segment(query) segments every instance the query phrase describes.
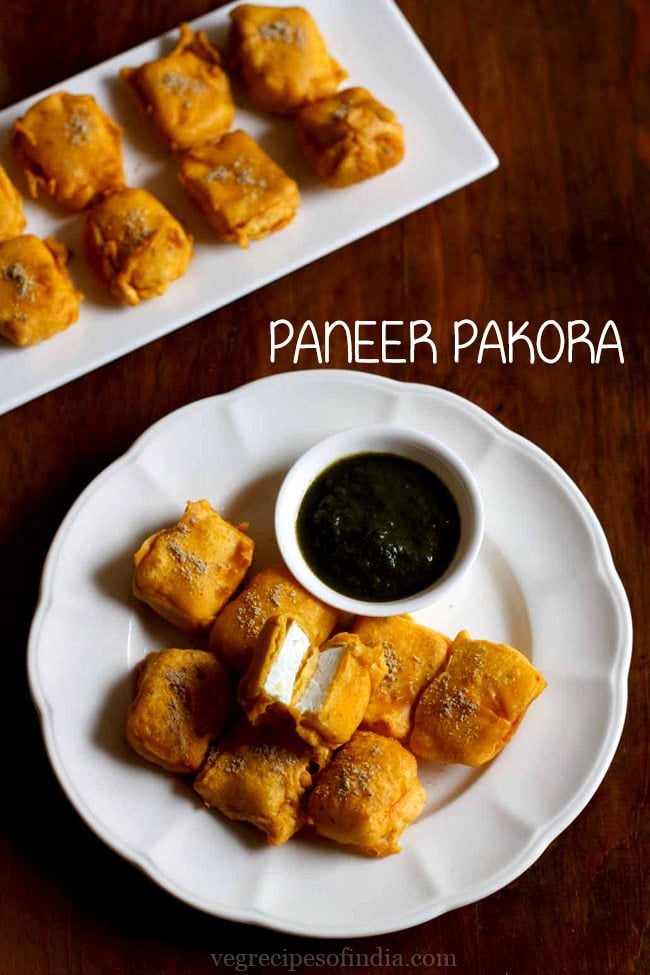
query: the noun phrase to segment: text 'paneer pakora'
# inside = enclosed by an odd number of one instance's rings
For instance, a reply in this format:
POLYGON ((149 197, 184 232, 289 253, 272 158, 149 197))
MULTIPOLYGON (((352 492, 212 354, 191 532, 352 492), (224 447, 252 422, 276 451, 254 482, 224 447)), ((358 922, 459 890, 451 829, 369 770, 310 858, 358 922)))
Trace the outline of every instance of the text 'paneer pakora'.
POLYGON ((137 691, 127 716, 126 729, 127 741, 138 754, 170 771, 185 774, 196 772, 204 761, 210 744, 221 735, 230 716, 232 697, 230 679, 225 667, 210 652, 194 649, 168 649, 150 654, 139 666, 137 691))
POLYGON ((224 136, 220 141, 189 150, 181 159, 179 178, 220 239, 235 242, 246 248, 250 241, 262 238, 284 227, 293 220, 300 202, 298 185, 244 131, 238 130, 224 136))
POLYGON ((209 42, 205 33, 201 31, 195 34, 186 23, 180 27, 180 38, 174 50, 168 55, 144 64, 138 68, 124 68, 120 73, 132 88, 145 112, 151 117, 161 134, 173 149, 184 149, 217 139, 229 130, 234 119, 235 111, 228 77, 223 69, 221 55, 209 42))
POLYGON ((92 96, 56 92, 45 97, 32 106, 23 117, 15 122, 12 131, 12 143, 17 159, 25 174, 31 197, 36 198, 41 191, 66 208, 75 211, 82 210, 106 193, 120 188, 124 183, 121 152, 121 130, 103 111, 92 96))
POLYGON ((314 20, 304 8, 263 6, 245 4, 235 8, 230 15, 232 22, 230 41, 230 50, 233 63, 240 71, 251 99, 258 108, 279 113, 291 113, 303 105, 335 92, 347 74, 331 56, 314 20))
POLYGON ((73 286, 66 269, 68 251, 65 245, 51 238, 41 239, 32 235, 22 235, 0 243, 0 334, 14 344, 20 346, 32 345, 65 329, 77 320, 83 295, 73 286))
POLYGON ((135 566, 133 592, 163 617, 184 631, 193 634, 203 633, 210 627, 218 613, 235 592, 246 575, 254 554, 254 543, 241 527, 235 526, 221 517, 206 500, 187 503, 184 514, 175 525, 158 531, 144 541, 134 556, 135 566))
POLYGON ((145 190, 125 188, 111 194, 93 206, 86 216, 83 231, 83 243, 86 256, 95 273, 116 298, 129 305, 163 294, 171 283, 185 273, 192 253, 192 239, 162 203, 145 190))

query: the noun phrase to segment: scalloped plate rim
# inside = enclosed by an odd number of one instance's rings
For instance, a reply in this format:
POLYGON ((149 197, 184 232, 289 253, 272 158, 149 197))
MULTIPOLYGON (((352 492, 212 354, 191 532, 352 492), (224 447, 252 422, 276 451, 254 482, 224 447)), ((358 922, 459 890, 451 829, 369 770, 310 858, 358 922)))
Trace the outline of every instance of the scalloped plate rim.
POLYGON ((632 620, 628 599, 615 567, 605 534, 590 504, 577 486, 556 462, 540 448, 464 397, 439 387, 401 381, 363 372, 333 369, 285 372, 258 379, 226 392, 196 400, 162 417, 141 434, 127 451, 110 464, 88 484, 68 511, 54 537, 44 563, 39 598, 29 636, 27 662, 30 689, 40 720, 48 757, 66 796, 91 830, 113 850, 142 871, 167 892, 202 911, 228 920, 255 924, 288 933, 324 938, 355 937, 379 935, 409 928, 495 893, 524 873, 539 857, 553 840, 581 813, 600 785, 614 756, 624 726, 627 704, 627 679, 632 649, 632 620), (389 923, 369 928, 315 926, 285 919, 258 909, 250 911, 207 901, 166 876, 152 861, 116 836, 98 821, 69 779, 58 753, 51 723, 51 707, 40 690, 37 663, 39 636, 52 599, 52 578, 60 551, 77 514, 99 488, 123 466, 131 465, 151 441, 183 414, 200 409, 211 401, 241 398, 256 390, 289 381, 306 382, 315 378, 334 385, 341 382, 393 389, 404 393, 451 400, 493 434, 523 450, 546 469, 570 496, 583 517, 599 557, 599 568, 614 599, 617 615, 617 644, 615 661, 608 675, 613 691, 612 717, 591 770, 581 789, 558 815, 536 830, 517 858, 480 885, 464 888, 438 900, 432 913, 430 904, 399 918, 397 924, 389 923))

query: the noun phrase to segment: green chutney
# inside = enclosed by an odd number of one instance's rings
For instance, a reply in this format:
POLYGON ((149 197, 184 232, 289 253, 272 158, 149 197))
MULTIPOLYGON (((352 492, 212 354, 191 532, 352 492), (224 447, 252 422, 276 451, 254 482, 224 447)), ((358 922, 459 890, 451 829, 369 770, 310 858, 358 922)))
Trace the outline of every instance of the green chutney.
POLYGON ((314 573, 331 588, 344 595, 365 601, 384 602, 406 598, 426 588, 442 575, 454 557, 460 538, 460 516, 453 495, 439 477, 419 463, 392 453, 364 452, 337 461, 320 474, 309 487, 300 506, 296 525, 298 542, 304 558, 314 573))

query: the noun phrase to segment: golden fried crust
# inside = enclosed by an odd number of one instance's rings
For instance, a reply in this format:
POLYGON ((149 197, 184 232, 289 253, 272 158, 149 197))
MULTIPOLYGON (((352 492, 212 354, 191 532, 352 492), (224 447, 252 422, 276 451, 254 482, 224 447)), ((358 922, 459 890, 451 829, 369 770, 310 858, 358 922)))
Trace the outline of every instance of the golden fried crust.
POLYGON ((68 249, 52 238, 42 240, 32 235, 22 235, 0 243, 0 334, 16 345, 23 346, 34 344, 68 327, 77 320, 83 295, 75 289, 67 274, 68 249))
POLYGON ((127 741, 138 754, 170 771, 186 774, 196 772, 206 756, 209 745, 220 736, 228 720, 231 708, 231 687, 227 671, 214 655, 202 650, 184 649, 169 649, 161 652, 151 654, 140 664, 137 692, 127 716, 126 727, 127 741))
POLYGON ((354 620, 352 630, 365 645, 383 650, 387 668, 387 673, 373 694, 363 720, 362 727, 406 743, 411 730, 414 706, 421 691, 437 674, 445 663, 451 641, 446 636, 416 623, 408 616, 372 618, 359 617, 354 620))
POLYGON ((250 241, 261 238, 284 227, 294 219, 301 198, 297 185, 244 131, 238 130, 224 136, 220 141, 189 150, 181 159, 179 178, 221 240, 237 242, 241 247, 247 247, 250 241))
POLYGON ((232 21, 230 48, 233 63, 240 70, 251 99, 257 107, 273 112, 291 113, 301 106, 335 92, 347 74, 329 54, 325 43, 313 19, 307 11, 300 7, 270 7, 244 4, 234 9, 230 15, 232 21))
POLYGON ((312 783, 312 776, 310 771, 312 751, 295 733, 256 729, 243 720, 209 756, 195 781, 194 787, 208 807, 216 808, 230 819, 250 822, 265 834, 269 844, 278 845, 287 841, 304 824, 303 796, 312 783))
POLYGON ((313 645, 318 646, 324 642, 338 623, 339 613, 307 592, 285 568, 277 566, 264 569, 254 577, 243 591, 220 612, 210 633, 210 648, 236 671, 243 672, 249 665, 253 651, 262 629, 267 620, 284 614, 290 616, 305 632, 313 645))
POLYGON ((102 110, 91 95, 74 95, 64 92, 56 92, 44 98, 31 107, 24 117, 15 122, 12 131, 12 143, 17 159, 25 173, 30 194, 34 199, 42 191, 65 207, 74 211, 84 209, 105 193, 120 188, 124 183, 121 155, 121 130, 102 110))
POLYGON ((0 165, 0 242, 10 239, 20 234, 25 227, 26 223, 23 212, 23 198, 8 176, 4 168, 0 165))
POLYGON ((302 108, 296 118, 296 130, 299 143, 312 167, 323 181, 332 187, 344 187, 378 175, 395 166, 402 160, 405 150, 404 131, 394 112, 377 101, 367 90, 358 87, 349 89, 302 108))
POLYGON ((111 194, 93 207, 86 215, 82 239, 87 259, 96 274, 116 298, 133 306, 142 300, 163 294, 171 283, 185 272, 192 253, 192 239, 174 217, 158 200, 145 190, 126 188, 111 194))
POLYGON ((167 56, 145 64, 136 69, 126 68, 121 71, 122 78, 129 83, 144 111, 151 116, 159 131, 173 149, 184 149, 217 139, 228 131, 234 119, 235 111, 228 78, 222 67, 222 60, 218 51, 211 46, 204 32, 194 33, 186 23, 180 27, 180 38, 174 50, 167 56))
POLYGON ((396 741, 367 731, 359 731, 335 756, 318 777, 308 803, 308 821, 314 825, 318 833, 345 845, 350 845, 366 855, 382 857, 400 851, 398 840, 403 831, 420 814, 426 799, 426 792, 417 777, 417 762, 413 755, 396 741))
POLYGON ((278 661, 285 641, 292 625, 300 625, 290 617, 282 615, 267 620, 254 647, 250 664, 238 686, 237 697, 250 722, 254 724, 280 716, 290 717, 293 713, 293 704, 304 688, 315 664, 318 652, 314 646, 308 643, 300 660, 296 660, 295 675, 285 681, 287 688, 281 689, 281 682, 272 679, 274 666, 278 661))
POLYGON ((339 633, 331 638, 321 649, 317 659, 312 664, 308 680, 303 680, 301 691, 296 695, 297 731, 303 738, 315 747, 336 748, 350 740, 365 714, 371 697, 387 672, 386 666, 381 648, 366 647, 355 634, 339 633), (308 699, 314 685, 326 685, 327 654, 335 654, 338 661, 328 687, 312 701, 308 699))
POLYGON ((544 678, 519 651, 507 645, 472 639, 466 631, 461 631, 453 642, 446 669, 424 689, 416 708, 413 731, 410 738, 410 747, 416 755, 445 762, 479 766, 492 759, 514 734, 531 702, 540 694, 546 685, 544 678))
POLYGON ((206 500, 187 503, 183 516, 177 523, 156 533, 145 540, 134 556, 135 567, 133 592, 166 619, 188 633, 197 634, 204 632, 212 623, 217 614, 236 590, 244 578, 253 558, 254 543, 242 530, 223 519, 206 500))

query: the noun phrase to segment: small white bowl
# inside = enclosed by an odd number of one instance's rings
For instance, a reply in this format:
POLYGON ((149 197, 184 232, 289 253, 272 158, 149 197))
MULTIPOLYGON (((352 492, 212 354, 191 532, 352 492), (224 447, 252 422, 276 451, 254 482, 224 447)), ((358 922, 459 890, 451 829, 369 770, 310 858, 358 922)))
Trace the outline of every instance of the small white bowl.
POLYGON ((349 613, 367 616, 390 616, 418 610, 445 596, 467 571, 477 556, 482 540, 484 525, 483 505, 475 480, 464 462, 446 445, 426 434, 410 429, 386 425, 373 425, 353 428, 334 435, 318 443, 301 456, 288 472, 278 494, 275 510, 275 531, 281 553, 290 571, 307 590, 327 604, 349 613), (450 491, 458 507, 461 531, 457 550, 450 564, 442 575, 428 587, 406 598, 388 602, 360 600, 346 596, 327 585, 314 573, 303 557, 297 538, 297 517, 303 499, 308 488, 321 473, 337 461, 364 452, 391 453, 416 461, 437 475, 450 491))

